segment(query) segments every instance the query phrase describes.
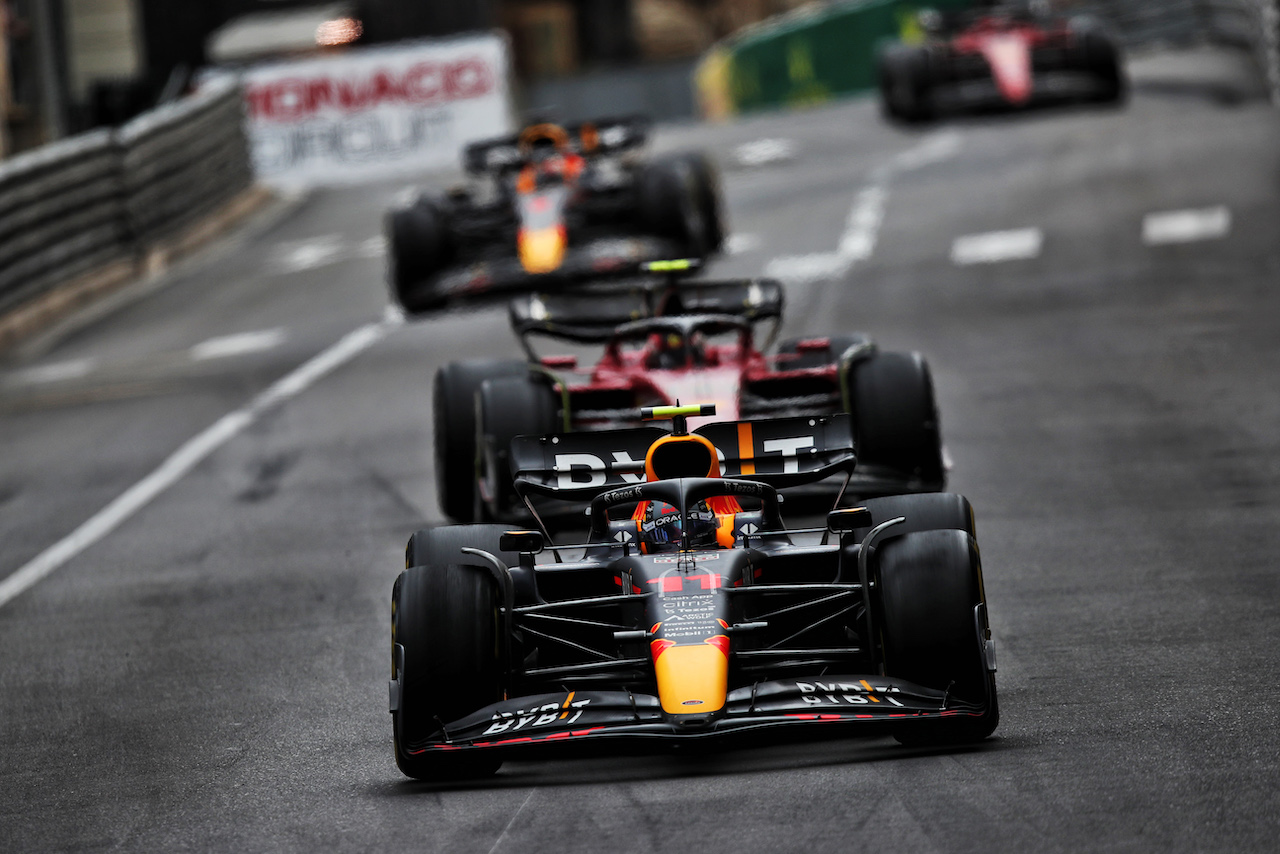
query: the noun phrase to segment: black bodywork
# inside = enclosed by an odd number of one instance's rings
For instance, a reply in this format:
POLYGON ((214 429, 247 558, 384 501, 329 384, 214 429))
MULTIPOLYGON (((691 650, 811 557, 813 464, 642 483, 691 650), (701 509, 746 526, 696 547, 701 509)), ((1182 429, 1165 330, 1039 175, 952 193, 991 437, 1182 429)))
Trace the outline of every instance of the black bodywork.
MULTIPOLYGON (((585 457, 610 458, 609 449, 628 444, 607 434, 525 437, 512 444, 512 465, 519 491, 574 500, 590 497, 590 532, 585 545, 555 547, 534 558, 543 540, 535 534, 508 535, 500 545, 459 554, 450 559, 488 577, 493 591, 500 679, 490 702, 454 719, 435 719, 405 737, 405 649, 393 640, 391 707, 397 726, 397 762, 409 775, 467 774, 475 761, 486 774, 502 759, 579 745, 673 743, 806 731, 826 736, 846 727, 861 735, 892 734, 907 742, 958 742, 985 738, 998 722, 992 649, 971 510, 962 496, 939 494, 875 500, 842 525, 838 512, 824 529, 787 531, 777 490, 852 470, 855 462, 846 416, 756 422, 754 446, 719 444, 728 474, 751 470, 750 478, 677 478, 639 483, 633 467, 596 467, 585 457), (957 673, 934 674, 910 663, 899 588, 882 574, 927 571, 932 540, 945 540, 962 565, 965 594, 941 605, 954 626, 946 650, 957 673), (642 553, 624 512, 638 501, 661 500, 684 510, 711 495, 740 499, 731 549, 689 548, 662 554, 642 553), (703 712, 701 694, 688 704, 658 672, 658 662, 673 649, 693 650, 689 658, 726 659, 722 704, 703 712), (799 534, 821 541, 802 545, 799 534)), ((490 525, 442 529, 471 535, 478 543, 490 525)), ((439 567, 408 568, 398 586, 411 574, 439 572, 439 567)), ((417 546, 411 539, 406 564, 413 564, 417 546)))
POLYGON ((563 261, 552 271, 531 274, 522 263, 516 249, 521 220, 518 174, 530 162, 514 135, 470 144, 462 152, 469 183, 443 194, 421 192, 388 213, 389 276, 393 297, 410 314, 426 312, 451 303, 507 296, 513 292, 578 286, 588 282, 639 275, 645 263, 680 257, 706 257, 720 250, 724 238, 718 178, 709 158, 691 153, 648 160, 639 155, 649 136, 649 122, 639 116, 589 122, 594 143, 589 152, 581 147, 584 125, 569 130, 586 168, 571 184, 562 222, 569 244, 563 261))

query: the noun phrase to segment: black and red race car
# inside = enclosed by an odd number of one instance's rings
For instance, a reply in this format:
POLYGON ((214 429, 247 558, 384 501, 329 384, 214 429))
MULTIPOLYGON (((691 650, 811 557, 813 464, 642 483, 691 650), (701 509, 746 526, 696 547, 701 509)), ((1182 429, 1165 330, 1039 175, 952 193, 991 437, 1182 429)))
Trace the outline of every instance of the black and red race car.
POLYGON ((674 420, 673 432, 655 428, 521 437, 512 443, 511 462, 517 491, 589 504, 590 533, 578 545, 553 545, 547 531, 511 531, 499 525, 467 525, 420 529, 407 543, 405 565, 392 590, 390 703, 396 764, 409 777, 432 780, 490 775, 507 759, 586 750, 633 749, 650 752, 663 746, 788 736, 892 735, 905 744, 954 744, 986 739, 999 723, 994 654, 972 508, 962 495, 935 493, 869 499, 863 507, 833 510, 822 528, 789 531, 782 521, 778 490, 853 471, 856 461, 848 415, 710 423, 689 434, 683 421, 712 410, 698 405, 651 410, 649 416, 674 420))
POLYGON ((878 55, 878 76, 882 105, 887 116, 904 121, 921 121, 958 110, 980 108, 1021 108, 1036 102, 1067 100, 1119 101, 1125 94, 1126 82, 1120 48, 1097 20, 1085 16, 1069 17, 1052 14, 1045 3, 980 3, 981 8, 957 13, 925 12, 920 16, 926 36, 922 44, 891 44, 878 55))
POLYGON ((645 160, 638 156, 648 137, 648 121, 632 118, 592 121, 570 129, 546 122, 531 124, 516 135, 470 144, 464 151, 464 166, 472 182, 441 195, 421 193, 387 213, 388 277, 395 300, 410 314, 428 311, 452 302, 519 290, 544 289, 614 276, 634 275, 642 263, 674 257, 706 257, 719 251, 725 238, 718 174, 709 158, 694 152, 645 160))
POLYGON ((851 494, 859 496, 940 490, 946 483, 938 416, 929 366, 918 353, 882 352, 870 337, 859 333, 786 340, 770 353, 783 309, 783 290, 775 280, 692 281, 588 294, 535 294, 511 303, 511 321, 529 360, 451 362, 436 373, 434 389, 435 456, 440 509, 457 521, 528 520, 531 510, 520 503, 508 472, 508 446, 514 437, 525 434, 570 433, 635 426, 640 408, 699 399, 716 404, 717 421, 849 413, 860 460, 851 494), (540 336, 600 355, 589 367, 579 366, 579 355, 539 355, 530 342, 540 336), (769 328, 764 342, 755 337, 762 324, 769 328))

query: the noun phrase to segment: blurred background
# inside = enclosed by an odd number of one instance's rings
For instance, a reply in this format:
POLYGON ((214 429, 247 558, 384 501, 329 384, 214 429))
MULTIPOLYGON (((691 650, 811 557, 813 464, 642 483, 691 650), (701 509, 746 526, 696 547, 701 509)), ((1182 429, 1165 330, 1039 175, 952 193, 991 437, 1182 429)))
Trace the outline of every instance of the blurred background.
POLYGON ((1280 432, 1280 56, 1277 0, 1056 0, 1053 10, 1097 17, 1124 47, 1127 98, 907 121, 888 120, 875 93, 877 49, 926 39, 920 11, 969 3, 892 0, 360 0, 0 0, 0 756, 0 844, 7 850, 368 850, 379 847, 448 851, 686 851, 694 838, 711 851, 841 850, 854 845, 947 851, 1273 851, 1280 828, 1280 688, 1270 676, 1280 655, 1280 432), (405 322, 388 290, 385 218, 409 188, 446 195, 467 140, 508 132, 535 112, 563 120, 640 112, 653 116, 652 155, 702 151, 719 171, 729 234, 707 276, 783 278, 786 338, 868 333, 886 349, 921 351, 932 365, 953 489, 974 501, 998 658, 1003 719, 994 739, 969 751, 942 753, 844 741, 713 755, 513 763, 489 784, 445 790, 403 782, 393 764, 386 702, 388 597, 412 530, 446 519, 437 499, 431 376, 448 361, 522 356, 501 303, 453 308, 405 322))
MULTIPOLYGON (((830 48, 854 63, 891 29, 910 32, 912 14, 923 7, 965 7, 965 0, 935 2, 823 2, 815 0, 426 0, 355 0, 321 3, 298 0, 205 0, 194 4, 159 0, 5 0, 0 5, 0 98, 4 119, 0 132, 0 154, 13 153, 99 126, 117 124, 185 91, 201 68, 240 67, 352 45, 364 46, 481 31, 500 31, 508 38, 521 106, 554 104, 575 119, 611 106, 614 111, 641 110, 663 119, 692 117, 697 110, 688 80, 702 56, 719 41, 734 38, 722 49, 762 50, 760 43, 778 38, 773 30, 751 32, 754 24, 794 11, 792 31, 802 31, 819 23, 827 33, 808 49, 822 53, 852 15, 862 40, 830 48)), ((1059 0, 1055 10, 1099 15, 1131 45, 1216 40, 1264 49, 1266 0, 1059 0)), ((850 87, 837 85, 831 94, 846 94, 850 87)))

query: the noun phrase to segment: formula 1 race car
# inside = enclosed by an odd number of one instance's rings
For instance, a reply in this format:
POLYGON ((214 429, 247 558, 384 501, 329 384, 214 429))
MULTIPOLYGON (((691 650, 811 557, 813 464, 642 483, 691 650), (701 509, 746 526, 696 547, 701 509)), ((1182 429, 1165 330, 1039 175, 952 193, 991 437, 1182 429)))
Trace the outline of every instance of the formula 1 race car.
POLYGON ((946 484, 939 421, 929 366, 918 353, 882 352, 866 334, 851 334, 787 340, 768 356, 784 306, 781 284, 770 279, 687 282, 653 289, 614 290, 584 295, 533 295, 511 303, 511 321, 529 360, 451 362, 436 373, 434 391, 436 481, 441 509, 456 521, 528 521, 528 512, 519 503, 507 471, 509 443, 516 435, 603 430, 635 425, 639 408, 696 399, 714 402, 721 419, 850 414, 860 463, 851 494, 859 496, 940 490, 946 484), (603 346, 603 352, 594 366, 580 370, 576 355, 539 356, 529 342, 532 336, 550 337, 570 344, 603 346), (761 323, 772 323, 766 342, 758 347, 754 334, 761 323))
POLYGON ((521 437, 511 446, 517 491, 589 502, 590 530, 584 544, 555 546, 543 531, 511 531, 494 524, 420 529, 407 543, 405 565, 392 590, 390 703, 397 765, 409 777, 437 780, 493 774, 505 759, 613 747, 652 751, 655 747, 783 736, 892 735, 904 744, 948 745, 976 741, 991 735, 999 722, 994 655, 972 509, 963 496, 939 493, 884 497, 830 513, 823 528, 788 530, 781 519, 778 490, 852 470, 855 462, 848 416, 711 423, 690 435, 683 420, 712 410, 698 405, 652 409, 647 416, 674 420, 672 433, 657 428, 521 437), (538 562, 546 548, 555 559, 538 562))
POLYGON ((1045 3, 1002 3, 966 12, 944 14, 933 11, 921 14, 926 37, 922 45, 893 44, 878 55, 878 75, 882 106, 886 116, 907 122, 929 120, 941 113, 980 107, 1017 108, 1036 102, 1077 99, 1113 102, 1122 99, 1126 86, 1120 49, 1096 20, 1085 17, 1065 17, 1049 14, 1045 3))
POLYGON ((431 310, 451 301, 523 289, 542 288, 635 273, 641 263, 673 257, 705 257, 721 250, 725 235, 718 177, 709 158, 692 152, 645 161, 634 155, 647 139, 648 123, 637 118, 586 123, 570 131, 548 122, 531 125, 515 136, 473 143, 464 150, 464 166, 474 182, 439 196, 419 194, 406 205, 391 210, 386 218, 390 284, 396 301, 410 314, 431 310))

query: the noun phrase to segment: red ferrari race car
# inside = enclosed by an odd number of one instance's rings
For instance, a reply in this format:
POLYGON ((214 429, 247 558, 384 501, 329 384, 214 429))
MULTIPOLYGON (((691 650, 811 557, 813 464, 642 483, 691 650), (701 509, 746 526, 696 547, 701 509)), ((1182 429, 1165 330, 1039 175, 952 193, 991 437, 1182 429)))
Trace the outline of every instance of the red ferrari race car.
POLYGON ((690 281, 648 289, 615 290, 589 294, 534 295, 512 302, 510 319, 529 360, 454 362, 441 368, 434 379, 434 411, 436 475, 440 507, 458 521, 528 520, 533 509, 521 503, 512 485, 508 462, 510 441, 519 435, 606 430, 635 425, 639 408, 691 400, 713 401, 720 420, 850 413, 860 463, 850 493, 858 496, 938 490, 946 484, 939 424, 929 366, 918 353, 882 352, 868 336, 860 333, 786 340, 769 354, 782 313, 784 292, 776 280, 690 281), (565 345, 602 352, 591 367, 580 367, 578 355, 539 355, 530 342, 535 337, 551 337, 565 345), (757 344, 756 332, 762 324, 769 326, 765 340, 757 344))
POLYGON ((878 74, 882 105, 887 116, 904 121, 920 121, 967 108, 1022 108, 1034 102, 1065 100, 1119 101, 1127 90, 1120 48, 1096 20, 1086 17, 1064 17, 1048 12, 1049 3, 982 3, 983 8, 957 13, 925 12, 920 18, 927 37, 921 45, 893 44, 882 50, 878 58, 878 74))
POLYGON ((517 135, 470 144, 464 151, 464 165, 473 182, 442 195, 420 194, 388 213, 389 279, 394 298, 409 314, 424 312, 454 301, 636 273, 641 263, 673 257, 705 257, 720 250, 725 237, 717 172, 707 157, 692 152, 646 161, 637 156, 648 137, 648 123, 637 118, 586 123, 571 130, 549 123, 532 124, 517 135))
POLYGON ((781 519, 779 490, 852 471, 855 463, 849 415, 710 423, 689 434, 684 419, 713 411, 698 405, 651 410, 648 416, 674 420, 672 432, 656 428, 521 437, 511 444, 517 491, 589 504, 590 529, 584 543, 556 546, 546 531, 510 531, 498 524, 424 528, 409 538, 405 565, 392 590, 390 706, 397 766, 409 777, 432 780, 488 776, 506 759, 710 743, 760 743, 772 737, 891 735, 904 744, 948 745, 984 740, 999 724, 994 652, 972 509, 960 495, 936 493, 868 499, 863 507, 833 510, 819 529, 787 529, 781 519), (640 460, 640 468, 592 464, 621 458, 640 460))

